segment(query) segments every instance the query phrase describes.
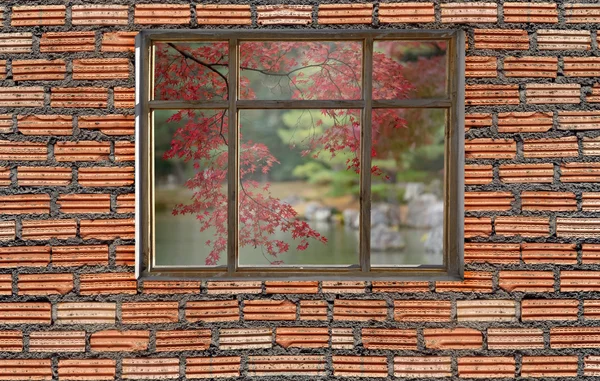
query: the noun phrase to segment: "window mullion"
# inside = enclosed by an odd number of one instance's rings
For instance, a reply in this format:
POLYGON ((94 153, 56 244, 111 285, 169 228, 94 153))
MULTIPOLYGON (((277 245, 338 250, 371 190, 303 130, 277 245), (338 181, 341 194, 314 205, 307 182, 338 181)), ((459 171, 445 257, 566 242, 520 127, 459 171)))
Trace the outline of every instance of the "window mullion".
POLYGON ((228 273, 231 275, 237 271, 238 261, 238 184, 239 178, 238 174, 239 170, 238 149, 238 122, 237 107, 239 66, 238 63, 238 41, 235 37, 229 40, 229 60, 228 64, 229 68, 228 99, 229 103, 228 112, 228 193, 227 201, 228 205, 228 230, 227 263, 228 273))
POLYGON ((360 161, 361 165, 360 172, 360 264, 363 272, 370 272, 370 255, 371 195, 371 132, 372 96, 373 37, 367 37, 364 42, 363 52, 363 68, 362 83, 364 106, 362 110, 361 137, 360 145, 361 149, 360 154, 360 161))

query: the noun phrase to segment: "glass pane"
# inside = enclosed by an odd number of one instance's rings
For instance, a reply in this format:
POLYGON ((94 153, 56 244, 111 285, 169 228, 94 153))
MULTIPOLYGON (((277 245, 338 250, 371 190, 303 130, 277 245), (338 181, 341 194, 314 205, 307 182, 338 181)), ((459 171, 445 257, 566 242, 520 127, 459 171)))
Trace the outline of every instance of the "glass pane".
POLYGON ((356 110, 242 110, 240 114, 240 127, 239 254, 239 265, 342 265, 359 264, 359 232, 342 223, 347 219, 354 225, 358 220, 358 215, 345 213, 358 208, 359 198, 360 111, 356 110))
POLYGON ((227 257, 227 134, 228 118, 225 110, 158 110, 153 112, 154 128, 154 159, 155 261, 156 265, 171 265, 206 266, 225 265, 227 257))
POLYGON ((445 135, 446 113, 444 109, 373 109, 372 136, 371 234, 371 265, 415 265, 422 264, 443 265, 444 189, 445 135))
POLYGON ((358 41, 315 42, 299 41, 254 41, 240 43, 240 99, 281 100, 299 99, 308 100, 321 100, 325 99, 354 100, 361 99, 362 54, 362 42, 358 41))
POLYGON ((412 99, 444 97, 447 93, 447 43, 438 41, 401 41, 383 40, 374 42, 373 67, 373 99, 412 99))
POLYGON ((155 43, 154 48, 154 100, 179 100, 184 101, 207 100, 222 100, 227 99, 228 53, 228 42, 202 42, 184 43, 180 42, 166 43, 155 43))

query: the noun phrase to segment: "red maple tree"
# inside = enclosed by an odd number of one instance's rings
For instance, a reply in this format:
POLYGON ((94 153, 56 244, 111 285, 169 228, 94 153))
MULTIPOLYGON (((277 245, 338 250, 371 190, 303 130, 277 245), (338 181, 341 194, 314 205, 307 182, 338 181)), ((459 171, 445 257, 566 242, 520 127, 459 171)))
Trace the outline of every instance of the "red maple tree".
MULTIPOLYGON (((244 99, 258 99, 248 75, 255 73, 272 79, 275 85, 284 90, 286 99, 323 100, 349 100, 361 98, 362 51, 360 42, 264 42, 240 43, 240 61, 239 98, 244 99)), ((190 202, 175 206, 173 214, 195 214, 200 230, 215 229, 215 238, 205 243, 211 249, 206 259, 206 265, 215 265, 227 248, 227 198, 225 187, 228 169, 228 116, 226 111, 180 110, 170 117, 169 122, 178 122, 181 126, 173 135, 170 148, 162 159, 178 158, 194 164, 195 175, 186 182, 185 186, 194 192, 190 202)), ((278 161, 263 142, 243 141, 240 136, 239 153, 240 183, 239 206, 239 246, 262 247, 273 259, 272 264, 278 264, 277 256, 290 249, 288 242, 272 238, 275 231, 290 232, 298 250, 305 250, 311 240, 325 243, 327 239, 303 220, 297 218, 297 212, 291 205, 271 195, 269 184, 263 185, 252 179, 255 173, 268 173, 278 161)), ((206 43, 162 43, 156 45, 154 99, 194 101, 226 100, 229 90, 227 41, 206 43)), ((405 99, 425 89, 434 81, 433 87, 445 83, 433 73, 438 62, 428 60, 412 65, 403 64, 394 59, 394 44, 390 43, 374 54, 373 95, 375 99, 405 99), (417 86, 406 78, 410 76, 417 86)), ((360 116, 357 110, 323 109, 322 113, 333 120, 333 126, 309 138, 308 147, 302 154, 335 156, 337 152, 345 151, 353 153, 346 163, 348 171, 360 172, 360 116)), ((376 158, 378 149, 386 149, 386 138, 391 130, 406 129, 406 141, 427 141, 427 135, 408 130, 403 115, 395 109, 380 109, 373 113, 373 143, 372 156, 376 158)), ((380 169, 373 165, 371 172, 375 175, 384 175, 380 169)))

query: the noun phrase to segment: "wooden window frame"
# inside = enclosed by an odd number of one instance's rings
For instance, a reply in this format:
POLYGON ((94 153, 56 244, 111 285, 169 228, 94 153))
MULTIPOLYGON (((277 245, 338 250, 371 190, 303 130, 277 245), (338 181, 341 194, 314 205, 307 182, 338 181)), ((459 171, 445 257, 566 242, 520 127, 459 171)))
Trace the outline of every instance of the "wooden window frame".
POLYGON ((464 202, 464 58, 465 34, 459 30, 289 30, 144 30, 136 38, 136 277, 147 279, 172 279, 193 278, 207 280, 262 280, 266 279, 293 280, 463 280, 464 202), (446 108, 444 220, 443 266, 410 265, 370 266, 370 236, 371 170, 360 170, 360 262, 354 266, 313 266, 309 265, 258 267, 238 266, 238 164, 238 109, 321 109, 325 108, 360 109, 362 118, 360 146, 361 168, 371 168, 371 120, 372 110, 376 108, 446 108), (227 266, 218 267, 176 266, 156 266, 153 260, 154 230, 153 157, 153 134, 152 111, 162 109, 227 109, 229 117, 228 226, 227 266), (238 100, 239 54, 238 46, 241 41, 363 41, 362 100, 238 100), (155 42, 193 42, 198 41, 229 41, 229 78, 236 78, 230 82, 228 99, 213 101, 175 101, 151 100, 152 82, 152 47, 155 42), (448 42, 447 67, 447 94, 444 98, 395 100, 372 100, 372 61, 374 40, 434 40, 448 42))

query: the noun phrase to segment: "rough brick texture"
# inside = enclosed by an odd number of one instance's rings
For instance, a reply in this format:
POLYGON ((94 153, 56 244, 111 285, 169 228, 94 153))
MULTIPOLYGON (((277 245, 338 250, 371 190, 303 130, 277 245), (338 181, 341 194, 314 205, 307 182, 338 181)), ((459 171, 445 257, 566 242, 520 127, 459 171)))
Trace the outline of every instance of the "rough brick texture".
POLYGON ((192 1, 36 1, 2 1, 0 44, 0 380, 78 380, 262 378, 279 379, 337 378, 410 379, 577 378, 600 375, 600 185, 600 53, 598 41, 600 6, 592 1, 431 1, 336 2, 192 1), (317 281, 289 282, 177 280, 137 281, 133 275, 135 206, 134 187, 134 37, 143 28, 296 28, 302 30, 327 28, 458 29, 466 30, 465 205, 465 281, 317 281))

